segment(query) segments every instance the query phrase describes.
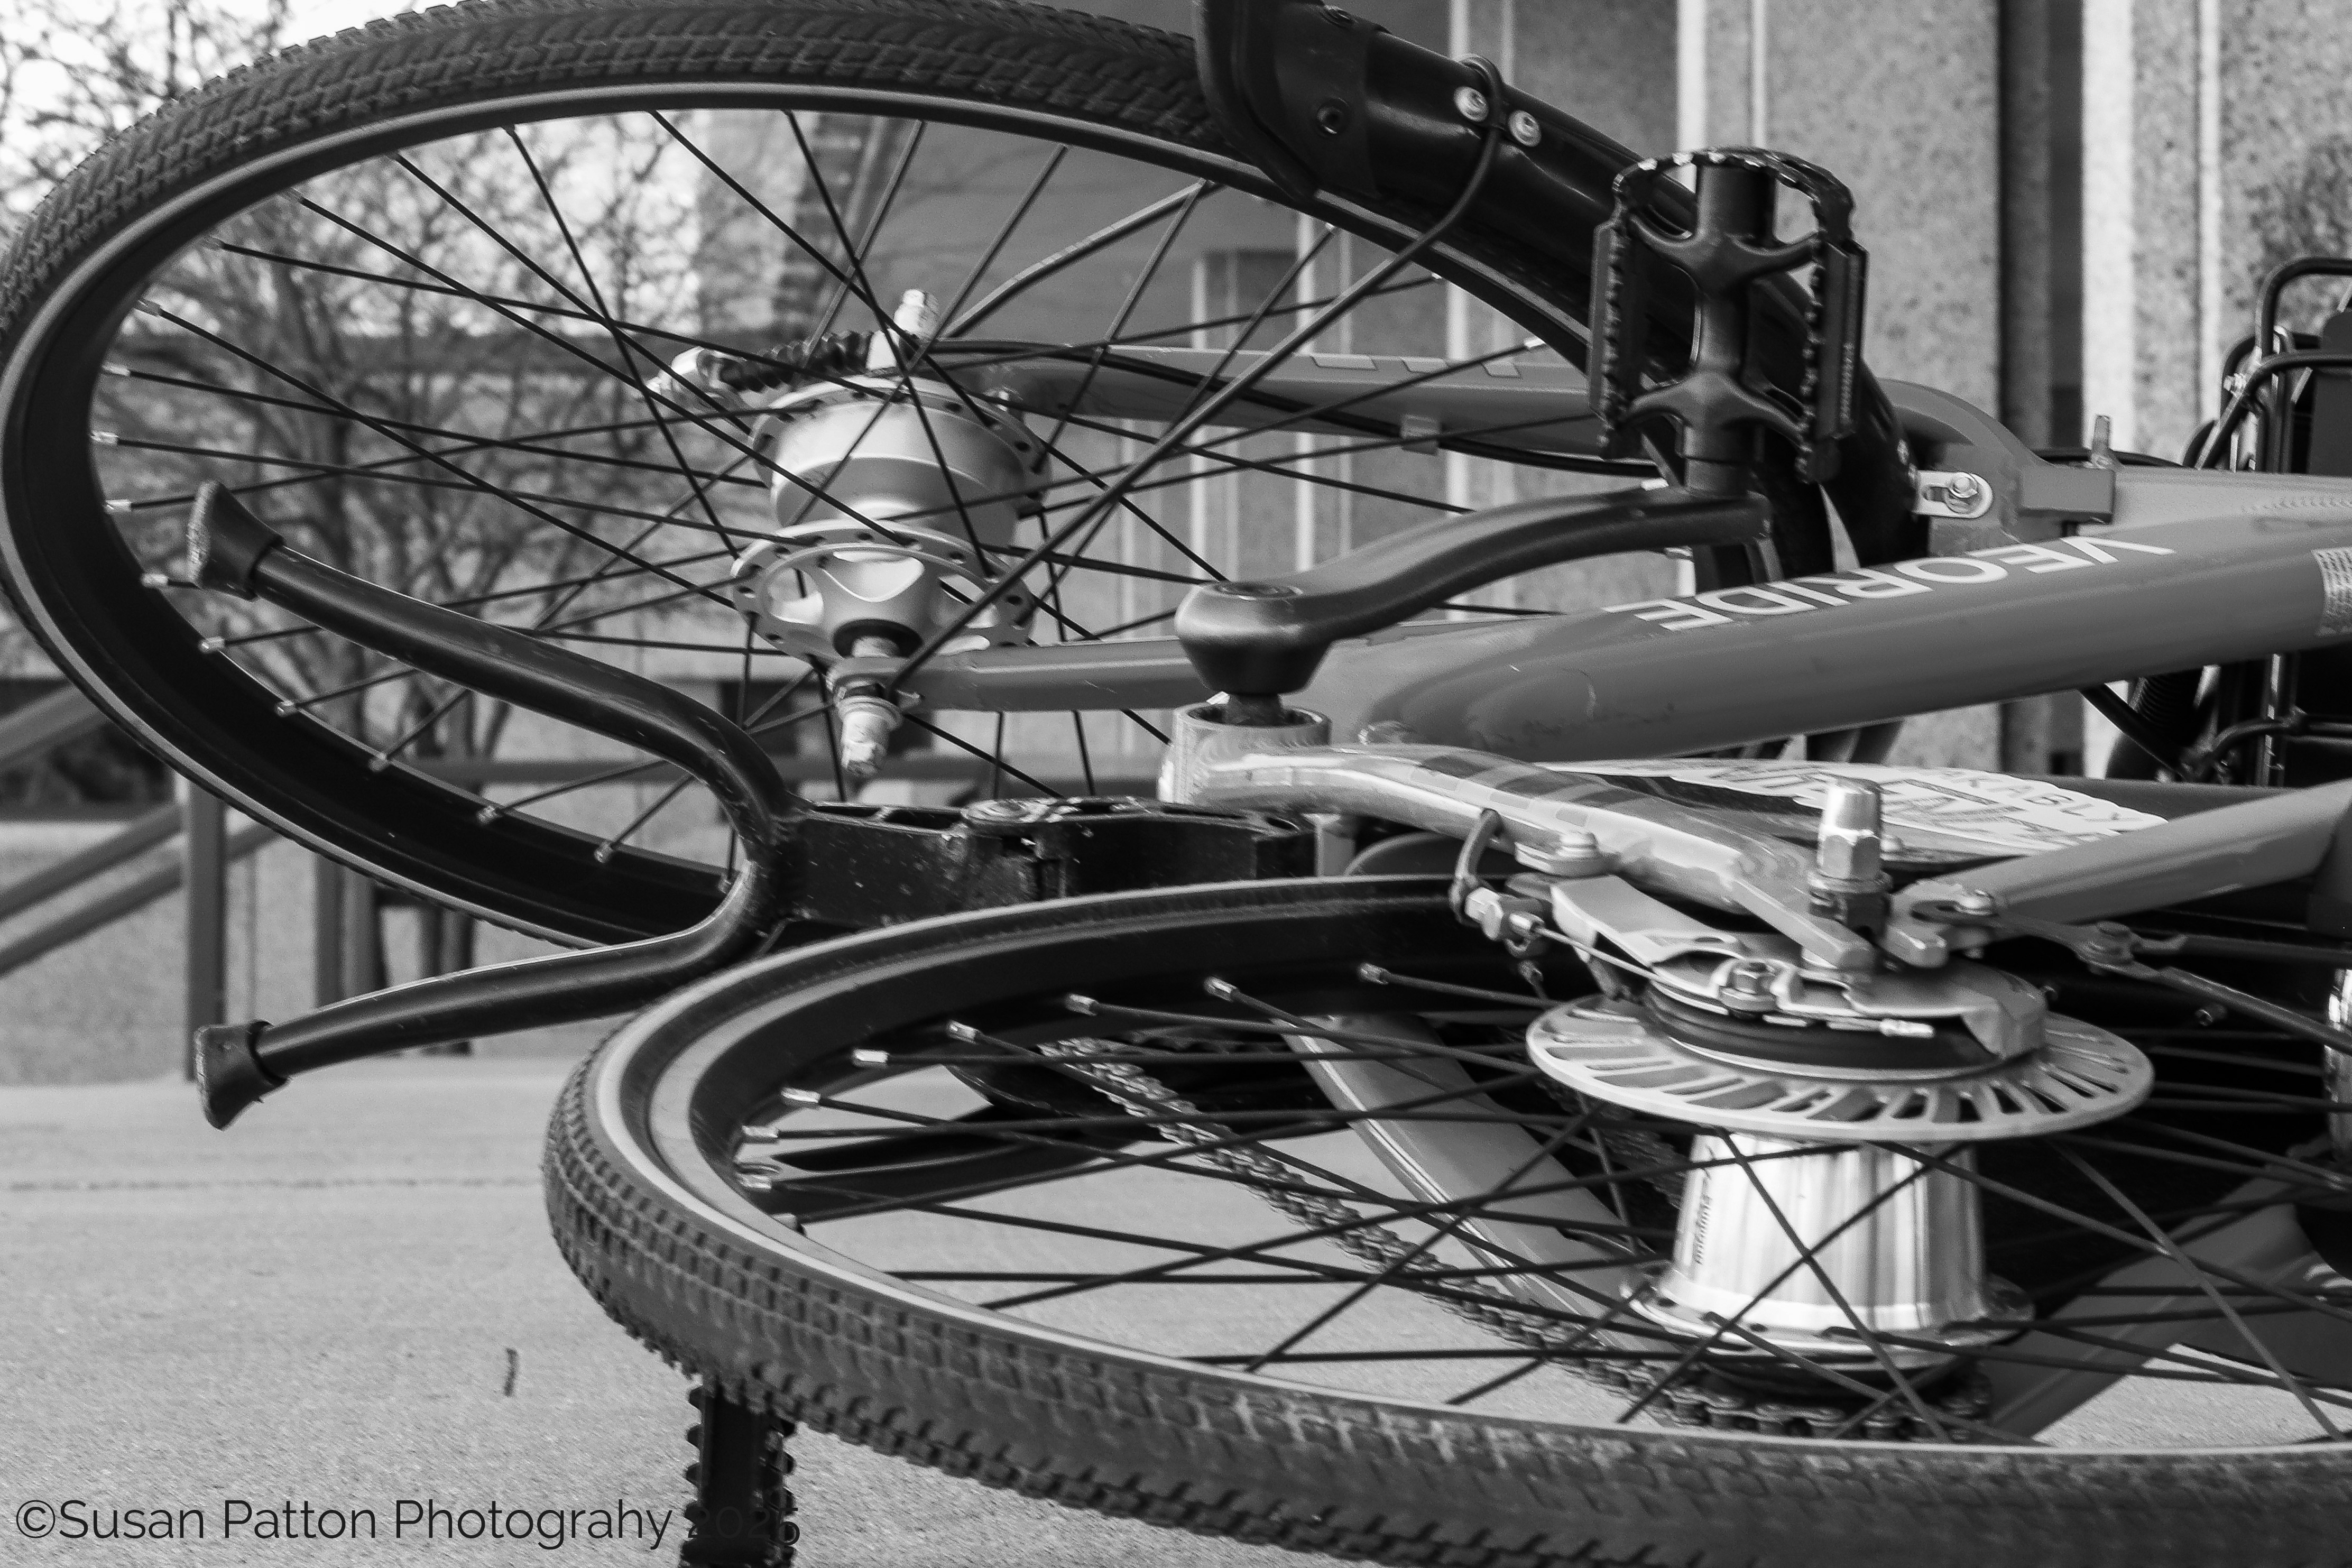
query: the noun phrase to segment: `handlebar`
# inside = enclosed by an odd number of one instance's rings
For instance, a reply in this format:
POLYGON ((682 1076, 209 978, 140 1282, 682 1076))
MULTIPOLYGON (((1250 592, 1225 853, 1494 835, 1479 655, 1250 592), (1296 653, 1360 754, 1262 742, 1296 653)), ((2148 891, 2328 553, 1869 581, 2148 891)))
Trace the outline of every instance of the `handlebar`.
POLYGON ((743 849, 722 901, 704 921, 681 931, 609 948, 532 959, 430 979, 351 999, 278 1026, 258 1021, 199 1029, 195 1055, 199 1093, 208 1121, 217 1129, 293 1076, 361 1058, 512 1027, 582 1020, 635 1006, 754 953, 791 907, 790 848, 807 812, 751 736, 704 706, 652 681, 498 626, 377 587, 292 551, 220 484, 201 488, 188 521, 190 574, 202 587, 261 599, 436 676, 625 743, 673 763, 709 787, 743 849))

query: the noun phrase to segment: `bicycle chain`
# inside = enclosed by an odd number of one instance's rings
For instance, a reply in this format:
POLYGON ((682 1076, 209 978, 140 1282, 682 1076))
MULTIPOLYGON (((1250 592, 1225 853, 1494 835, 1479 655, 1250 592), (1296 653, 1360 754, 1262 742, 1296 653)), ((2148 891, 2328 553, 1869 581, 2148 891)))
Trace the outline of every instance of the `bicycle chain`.
MULTIPOLYGON (((1264 1201, 1295 1223, 1318 1232, 1359 1259, 1391 1275, 1438 1273, 1444 1267, 1423 1257, 1428 1250, 1336 1200, 1285 1190, 1297 1183, 1297 1172, 1271 1155, 1231 1142, 1237 1135, 1153 1077, 1132 1065, 1087 1060, 1089 1057, 1127 1048, 1108 1041, 1080 1040, 1043 1047, 1132 1116, 1183 1116, 1184 1122, 1154 1125, 1160 1136, 1202 1150, 1202 1159, 1244 1180, 1264 1201)), ((1853 1409, 1840 1405, 1759 1398, 1703 1368, 1684 1370, 1654 1393, 1654 1378, 1605 1363, 1566 1361, 1557 1363, 1579 1376, 1635 1397, 1649 1395, 1675 1423, 1795 1438, 1846 1432, 1871 1441, 1954 1440, 1913 1410, 1882 1407, 1857 1420, 1853 1409)), ((1479 1329, 1549 1357, 1590 1340, 1592 1328, 1564 1338, 1557 1327, 1468 1282, 1457 1280, 1435 1302, 1479 1329)), ((1990 1384, 1981 1369, 1972 1369, 1955 1387, 1927 1403, 1936 1415, 1961 1422, 1980 1422, 1990 1407, 1990 1384)))

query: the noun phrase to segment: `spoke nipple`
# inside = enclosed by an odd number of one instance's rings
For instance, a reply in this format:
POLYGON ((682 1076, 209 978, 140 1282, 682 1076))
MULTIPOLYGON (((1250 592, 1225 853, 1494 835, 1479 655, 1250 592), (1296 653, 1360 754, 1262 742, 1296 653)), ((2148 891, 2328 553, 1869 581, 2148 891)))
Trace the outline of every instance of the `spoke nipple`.
POLYGON ((367 763, 368 771, 372 773, 381 773, 392 766, 393 760, 388 754, 377 753, 371 756, 367 763))
POLYGON ((1391 973, 1381 966, 1367 963, 1359 965, 1357 971, 1358 977, 1367 983, 1381 984, 1389 984, 1391 978, 1391 973))
POLYGON ((817 1091, 798 1088, 786 1088, 781 1091, 780 1098, 789 1103, 806 1106, 820 1105, 823 1101, 824 1096, 817 1091))
POLYGON ((609 864, 614 856, 616 847, 614 842, 608 840, 599 844, 593 853, 593 858, 598 865, 609 864))
POLYGON ((1099 1005, 1096 999, 1078 994, 1070 994, 1064 998, 1065 1005, 1072 1012, 1086 1016, 1094 1016, 1098 1012, 1099 1005))
POLYGON ((218 637, 211 637, 202 639, 199 649, 205 654, 217 654, 225 650, 226 644, 226 639, 218 637))
POLYGON ((168 574, 160 573, 146 573, 142 574, 140 581, 142 586, 150 589, 163 589, 173 586, 173 581, 168 574))
POLYGON ((961 1043, 970 1044, 978 1042, 980 1033, 974 1026, 960 1022, 952 1022, 946 1026, 946 1032, 950 1037, 961 1043))
POLYGON ((475 815, 478 824, 486 826, 495 823, 504 813, 503 808, 496 804, 491 804, 479 808, 475 815))
POLYGON ((104 503, 105 510, 110 515, 121 516, 130 514, 133 509, 133 504, 130 500, 123 498, 108 498, 104 503))
POLYGON ((119 445, 120 439, 119 434, 113 431, 95 429, 89 432, 89 437, 93 445, 110 447, 119 445))
POLYGON ((891 1058, 889 1051, 860 1047, 852 1051, 853 1060, 858 1066, 877 1068, 889 1066, 891 1058))
POLYGON ((1211 978, 1203 982, 1203 990, 1210 995, 1223 1002, 1236 1000, 1240 994, 1237 988, 1229 982, 1217 978, 1211 978))
POLYGON ((119 362, 109 362, 103 363, 100 370, 103 374, 118 377, 128 377, 132 374, 128 366, 119 362))
POLYGON ((290 700, 278 701, 274 710, 276 716, 282 718, 291 717, 300 711, 299 704, 290 700))

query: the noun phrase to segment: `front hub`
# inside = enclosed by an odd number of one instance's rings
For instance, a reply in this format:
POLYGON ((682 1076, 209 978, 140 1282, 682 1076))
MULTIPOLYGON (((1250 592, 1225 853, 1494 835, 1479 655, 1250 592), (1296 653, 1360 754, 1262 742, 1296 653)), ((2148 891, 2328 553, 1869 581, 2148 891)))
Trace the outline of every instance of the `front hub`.
MULTIPOLYGON (((929 298, 910 290, 893 331, 874 335, 866 374, 811 384, 774 401, 761 412, 777 424, 770 476, 779 531, 740 555, 731 579, 734 601, 750 624, 772 645, 825 668, 848 658, 904 658, 946 632, 943 653, 1025 640, 1035 601, 1021 589, 999 587, 997 571, 1015 552, 1014 529, 1040 503, 1043 446, 1015 411, 979 400, 940 379, 914 373, 933 324, 929 298)), ((844 719, 844 764, 854 776, 869 775, 886 751, 898 711, 887 695, 869 683, 835 683, 832 694, 844 719)))

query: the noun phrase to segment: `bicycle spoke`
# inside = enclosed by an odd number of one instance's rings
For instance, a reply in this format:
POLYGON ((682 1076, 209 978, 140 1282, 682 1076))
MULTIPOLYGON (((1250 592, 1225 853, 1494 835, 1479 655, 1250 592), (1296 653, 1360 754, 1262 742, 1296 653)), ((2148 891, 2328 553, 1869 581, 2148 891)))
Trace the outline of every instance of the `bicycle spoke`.
POLYGON ((2096 1185, 2113 1202, 2126 1213, 2179 1267, 2188 1273, 2198 1289, 2227 1320, 2243 1342, 2294 1395, 2329 1438, 2342 1436, 2301 1380, 2291 1377, 2266 1340, 2248 1328, 2242 1317, 2225 1297, 2212 1290, 2205 1270, 2181 1250, 2180 1245, 2107 1176, 2072 1150, 2062 1146, 2060 1152, 2069 1164, 2096 1185))
MULTIPOLYGON (((856 259, 856 273, 863 274, 929 129, 929 121, 918 121, 908 138, 893 171, 869 216, 863 236, 851 253, 856 259)), ((824 309, 807 335, 810 342, 823 338, 832 329, 851 293, 845 282, 836 284, 824 309)), ((882 137, 869 138, 869 149, 879 144, 882 137)))
POLYGON ((942 339, 965 337, 988 317, 1040 283, 1155 223, 1175 210, 1196 202, 1208 183, 1203 181, 1159 199, 1041 260, 1006 281, 960 319, 951 318, 943 325, 942 339))
MULTIPOLYGON (((588 301, 612 342, 625 369, 631 367, 633 353, 645 353, 641 345, 634 344, 614 322, 601 289, 536 160, 517 130, 509 125, 505 132, 524 164, 588 292, 588 301)), ((676 433, 667 423, 658 426, 678 476, 686 480, 710 527, 730 550, 740 548, 721 521, 677 442, 676 433)), ((630 379, 641 395, 649 416, 656 412, 651 393, 630 370, 630 379)), ((660 360, 647 353, 647 358, 657 367, 660 360)))

